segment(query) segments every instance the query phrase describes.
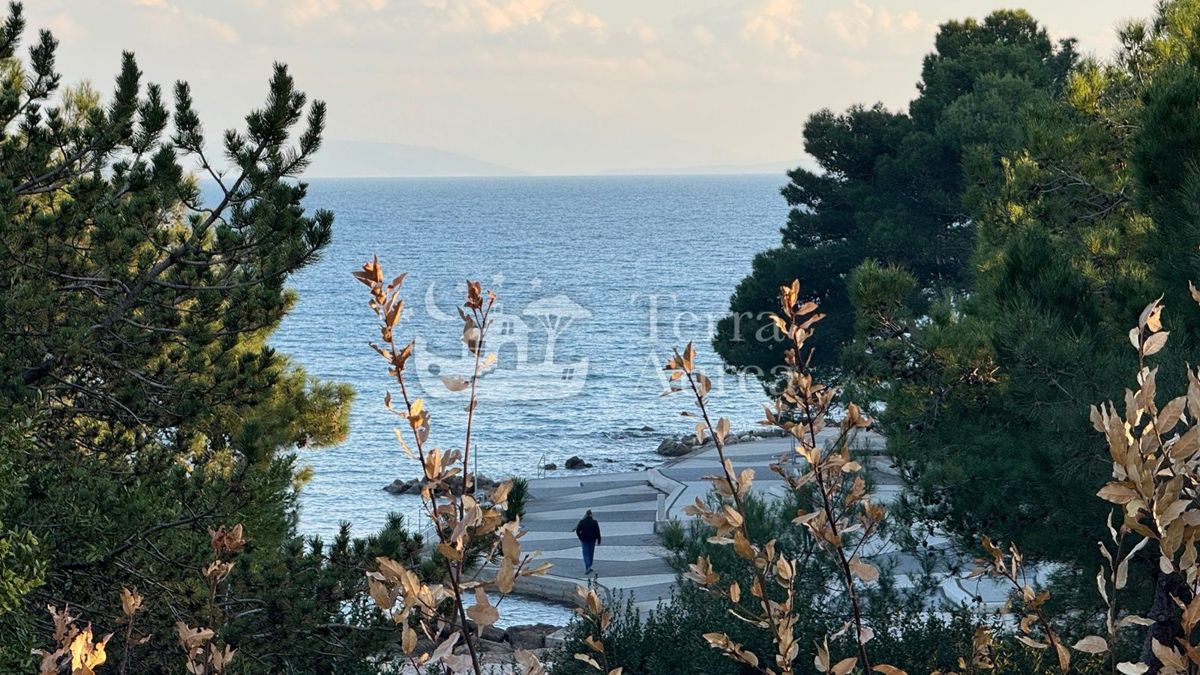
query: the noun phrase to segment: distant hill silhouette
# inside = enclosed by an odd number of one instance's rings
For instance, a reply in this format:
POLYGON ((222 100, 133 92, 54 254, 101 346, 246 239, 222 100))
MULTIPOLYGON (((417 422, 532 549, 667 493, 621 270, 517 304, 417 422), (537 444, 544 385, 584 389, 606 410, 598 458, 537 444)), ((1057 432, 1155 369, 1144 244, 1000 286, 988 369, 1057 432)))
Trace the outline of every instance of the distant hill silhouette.
POLYGON ((469 156, 428 147, 366 141, 344 141, 332 140, 325 142, 315 156, 312 164, 305 172, 305 177, 416 177, 467 176, 519 176, 528 174, 518 169, 489 162, 469 156))
POLYGON ((750 164, 731 164, 688 166, 641 168, 629 169, 612 169, 601 172, 600 175, 719 175, 742 174, 783 174, 799 165, 811 169, 817 165, 809 158, 794 160, 756 163, 750 164))

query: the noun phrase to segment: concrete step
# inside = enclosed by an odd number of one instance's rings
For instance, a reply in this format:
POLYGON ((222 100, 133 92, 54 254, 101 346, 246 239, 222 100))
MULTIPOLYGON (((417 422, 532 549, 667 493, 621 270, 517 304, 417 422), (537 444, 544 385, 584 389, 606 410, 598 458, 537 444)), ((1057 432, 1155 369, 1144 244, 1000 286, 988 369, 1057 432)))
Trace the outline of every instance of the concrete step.
MULTIPOLYGON (((565 550, 579 548, 580 543, 573 533, 541 532, 530 532, 520 539, 524 550, 565 550)), ((647 533, 618 535, 606 533, 602 541, 601 548, 609 547, 630 546, 651 547, 660 544, 657 535, 651 532, 652 524, 646 524, 647 533)))
MULTIPOLYGON (((654 523, 650 521, 606 521, 602 528, 602 534, 605 542, 616 543, 614 537, 631 536, 654 536, 654 523)), ((528 525, 522 520, 522 525, 527 534, 520 541, 527 542, 565 538, 576 540, 574 533, 574 525, 561 529, 542 527, 548 521, 536 522, 528 525)))
MULTIPOLYGON (((654 522, 657 511, 656 502, 638 502, 633 505, 617 504, 597 507, 593 510, 602 530, 606 522, 633 521, 643 521, 654 522)), ((545 511, 531 511, 527 509, 525 516, 522 520, 522 525, 527 524, 530 529, 549 529, 556 528, 562 531, 573 531, 582 515, 576 508, 545 511), (555 523, 549 526, 541 525, 548 522, 555 523)))
POLYGON ((541 512, 552 510, 572 509, 578 511, 582 517, 583 512, 589 509, 597 510, 597 507, 638 503, 654 503, 660 493, 656 491, 634 492, 615 492, 607 494, 582 494, 571 497, 562 496, 550 497, 540 497, 526 503, 526 512, 534 511, 541 512), (536 505, 531 510, 531 505, 536 505))

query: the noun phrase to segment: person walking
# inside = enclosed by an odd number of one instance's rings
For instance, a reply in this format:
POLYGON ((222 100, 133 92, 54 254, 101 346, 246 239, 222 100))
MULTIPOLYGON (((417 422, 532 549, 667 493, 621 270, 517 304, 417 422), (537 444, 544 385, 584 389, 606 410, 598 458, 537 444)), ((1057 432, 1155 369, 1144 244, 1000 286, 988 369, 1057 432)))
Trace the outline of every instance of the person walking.
POLYGON ((595 547, 601 543, 601 531, 598 523, 593 517, 592 510, 587 510, 584 516, 576 526, 575 532, 582 545, 582 552, 586 575, 592 574, 592 569, 595 547))

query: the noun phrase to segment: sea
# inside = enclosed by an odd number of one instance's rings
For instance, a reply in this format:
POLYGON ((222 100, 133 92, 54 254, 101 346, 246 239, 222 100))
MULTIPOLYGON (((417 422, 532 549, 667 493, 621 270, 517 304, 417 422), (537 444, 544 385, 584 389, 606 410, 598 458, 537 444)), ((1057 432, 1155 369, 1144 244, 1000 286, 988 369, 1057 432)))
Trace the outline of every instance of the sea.
POLYGON ((473 363, 461 340, 463 324, 455 308, 464 301, 467 280, 477 280, 498 297, 487 349, 498 357, 481 380, 471 446, 474 469, 488 477, 566 475, 565 461, 576 456, 592 466, 583 473, 640 470, 662 460, 654 451, 663 437, 691 432, 695 421, 679 414, 692 406, 688 398, 662 395, 668 385, 661 368, 674 350, 694 341, 700 365, 713 380, 712 408, 730 419, 735 430, 752 428, 762 415, 763 392, 754 377, 726 372, 710 344, 717 320, 728 313, 729 297, 760 251, 777 244, 789 210, 779 190, 787 181, 784 175, 371 179, 311 179, 305 209, 328 209, 335 214, 333 240, 318 261, 289 279, 299 298, 270 343, 316 379, 350 383, 356 392, 347 440, 332 447, 299 450, 300 461, 314 471, 301 493, 300 531, 329 538, 346 521, 359 536, 377 530, 393 511, 419 524, 419 499, 383 491, 393 480, 420 477, 420 464, 406 456, 395 434, 404 421, 385 410, 385 393, 399 394, 385 363, 368 344, 379 339, 378 322, 368 306, 368 291, 351 274, 377 255, 388 278, 404 272, 405 312, 396 329, 397 341, 417 341, 406 377, 431 414, 430 444, 461 449, 466 422, 465 393, 449 391, 442 380, 469 376, 473 363))

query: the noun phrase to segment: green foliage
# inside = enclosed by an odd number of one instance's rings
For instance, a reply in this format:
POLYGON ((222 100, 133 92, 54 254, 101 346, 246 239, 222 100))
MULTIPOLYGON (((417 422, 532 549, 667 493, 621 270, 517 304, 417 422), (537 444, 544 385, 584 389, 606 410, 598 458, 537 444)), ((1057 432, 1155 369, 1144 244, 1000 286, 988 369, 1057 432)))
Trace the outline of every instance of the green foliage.
MULTIPOLYGON (((1198 174, 1190 163, 1200 150, 1200 92, 1191 25, 1177 19, 1195 15, 1194 0, 1167 3, 1152 28, 1136 23, 1122 30, 1123 53, 1110 65, 1085 60, 1073 71, 1059 100, 1044 99, 1025 110, 1021 146, 1005 153, 998 164, 979 161, 968 166, 970 188, 964 198, 974 214, 977 239, 973 256, 974 277, 967 292, 948 296, 928 308, 887 295, 886 284, 906 288, 904 280, 875 284, 854 299, 861 316, 853 354, 856 379, 881 405, 879 418, 893 454, 904 465, 915 488, 910 514, 941 523, 972 544, 983 533, 1020 544, 1030 556, 1082 563, 1089 570, 1097 563, 1090 543, 1104 538, 1105 507, 1093 498, 1109 473, 1092 433, 1087 413, 1090 402, 1122 398, 1129 366, 1127 325, 1148 299, 1163 293, 1172 307, 1190 303, 1188 281, 1199 277, 1194 241, 1200 240, 1194 208, 1198 174)), ((1198 324, 1194 313, 1178 312, 1169 325, 1182 348, 1170 358, 1194 362, 1198 324)), ((1163 381, 1178 385, 1179 368, 1163 381)))
POLYGON ((42 563, 38 556, 38 541, 29 531, 15 531, 6 529, 0 522, 0 615, 6 614, 17 608, 22 598, 42 583, 41 571, 42 563))
POLYGON ((528 482, 525 478, 519 477, 511 478, 512 486, 509 492, 505 512, 506 519, 512 521, 524 517, 526 502, 528 498, 528 482))
MULTIPOLYGON (((729 622, 726 608, 693 586, 683 585, 674 593, 668 604, 661 604, 657 609, 643 613, 633 606, 632 601, 618 598, 609 603, 615 606, 613 620, 603 638, 611 667, 622 667, 625 674, 636 675, 691 673, 697 675, 735 675, 742 672, 737 665, 709 646, 701 637, 703 633, 725 627, 729 622)), ((554 675, 586 675, 596 671, 574 658, 574 654, 589 651, 583 640, 589 636, 599 637, 593 626, 586 621, 574 620, 567 628, 563 646, 552 650, 547 659, 554 675)))
POLYGON ((394 635, 394 624, 376 609, 368 593, 364 569, 374 569, 376 557, 384 556, 414 567, 421 561, 422 537, 409 534, 402 517, 393 513, 380 533, 364 538, 352 538, 349 524, 344 522, 334 540, 327 545, 317 537, 304 541, 296 537, 285 544, 282 555, 273 555, 267 564, 235 567, 233 581, 237 587, 275 589, 270 594, 238 599, 240 611, 229 613, 223 636, 233 644, 278 645, 302 636, 325 646, 306 648, 286 647, 292 653, 282 657, 256 651, 253 656, 275 664, 274 668, 294 667, 300 672, 375 673, 365 660, 382 654, 394 635))
MULTIPOLYGON (((170 105, 157 84, 144 84, 133 54, 125 54, 111 97, 103 101, 89 85, 63 89, 55 65, 56 40, 43 30, 23 61, 16 51, 25 26, 20 5, 13 4, 0 35, 0 241, 0 410, 7 411, 0 434, 0 523, 0 607, 0 670, 31 670, 30 650, 49 640, 47 604, 80 608, 101 634, 117 629, 121 587, 137 588, 145 599, 138 632, 156 636, 149 645, 129 645, 134 671, 177 670, 184 654, 174 646, 175 620, 218 628, 221 642, 238 649, 241 672, 279 672, 295 664, 325 672, 359 661, 388 638, 362 608, 363 570, 377 554, 399 554, 403 536, 391 530, 372 540, 351 540, 345 530, 329 548, 299 540, 296 531, 296 491, 305 476, 291 448, 336 442, 345 436, 351 390, 345 385, 316 382, 265 343, 296 298, 284 287, 289 275, 314 261, 331 238, 333 214, 302 209, 307 186, 295 180, 319 146, 326 113, 322 102, 308 104, 283 65, 276 66, 264 106, 246 116, 244 129, 227 131, 213 154, 186 83, 176 83, 170 105), (210 561, 209 530, 243 524, 249 543, 213 604, 199 571, 210 561), (215 183, 216 201, 203 204, 193 168, 215 183)), ((119 630, 109 652, 124 650, 119 630)))
POLYGON ((841 115, 825 109, 811 116, 804 126, 805 150, 818 162, 820 170, 794 169, 782 193, 792 207, 780 246, 757 256, 751 275, 742 281, 731 298, 731 316, 721 320, 713 345, 731 367, 751 368, 769 382, 787 344, 773 336, 763 313, 775 308, 779 286, 799 277, 810 298, 819 300, 827 317, 813 342, 815 365, 834 369, 841 361, 841 348, 854 336, 854 318, 845 288, 850 274, 862 262, 873 259, 885 265, 902 265, 916 280, 922 297, 932 297, 941 289, 963 288, 974 235, 966 194, 965 166, 975 163, 995 164, 996 158, 1023 142, 1022 112, 1051 99, 1062 86, 1075 55, 1071 39, 1054 46, 1041 26, 1023 11, 997 11, 982 21, 951 21, 940 28, 933 52, 924 59, 919 97, 911 103, 909 113, 887 111, 882 105, 852 107, 841 115))
MULTIPOLYGON (((43 582, 44 565, 41 559, 39 541, 26 529, 9 529, 0 520, 0 617, 10 620, 16 610, 20 607, 24 597, 43 582)), ((18 411, 12 409, 0 414, 0 441, 0 513, 20 492, 21 482, 14 465, 21 453, 27 452, 29 448, 27 430, 30 420, 23 420, 18 417, 18 411)), ((4 646, 0 644, 0 663, 4 663, 4 646)))

